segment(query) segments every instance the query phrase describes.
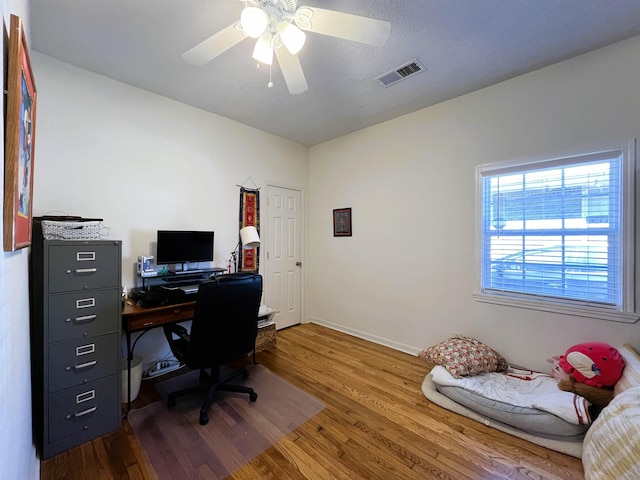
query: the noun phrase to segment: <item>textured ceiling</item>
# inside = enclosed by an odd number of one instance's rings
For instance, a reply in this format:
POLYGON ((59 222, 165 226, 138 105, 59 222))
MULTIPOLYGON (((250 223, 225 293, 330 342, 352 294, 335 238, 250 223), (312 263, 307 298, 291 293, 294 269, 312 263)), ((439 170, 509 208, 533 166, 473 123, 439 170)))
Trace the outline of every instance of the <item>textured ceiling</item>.
POLYGON ((256 69, 256 62, 250 58, 254 42, 248 38, 202 67, 189 66, 180 55, 212 34, 238 20, 244 3, 236 0, 31 0, 30 36, 32 49, 67 63, 249 125, 306 146, 314 145, 522 74, 640 34, 640 1, 636 0, 314 0, 300 0, 300 4, 387 20, 392 24, 391 37, 383 47, 374 47, 309 32, 299 58, 310 89, 299 95, 289 94, 276 61, 271 72, 274 86, 268 89, 269 68, 256 69), (428 70, 386 89, 374 78, 406 63, 417 58, 428 70))

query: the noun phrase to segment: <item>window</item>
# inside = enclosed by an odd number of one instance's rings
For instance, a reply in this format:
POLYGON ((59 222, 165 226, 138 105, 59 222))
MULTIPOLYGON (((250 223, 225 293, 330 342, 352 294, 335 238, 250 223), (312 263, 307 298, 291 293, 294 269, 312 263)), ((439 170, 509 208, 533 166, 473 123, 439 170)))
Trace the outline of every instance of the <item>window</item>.
POLYGON ((479 248, 480 266, 478 300, 634 323, 638 316, 634 314, 634 158, 634 141, 607 149, 563 158, 531 162, 513 162, 478 167, 478 220, 480 236, 479 248))

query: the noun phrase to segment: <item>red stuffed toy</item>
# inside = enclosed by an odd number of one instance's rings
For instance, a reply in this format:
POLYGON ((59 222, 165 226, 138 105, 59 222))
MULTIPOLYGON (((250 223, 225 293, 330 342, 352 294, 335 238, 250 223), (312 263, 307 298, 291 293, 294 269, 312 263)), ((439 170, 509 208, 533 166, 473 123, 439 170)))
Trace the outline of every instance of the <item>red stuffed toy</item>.
POLYGON ((620 378, 625 364, 623 359, 617 349, 605 343, 594 342, 577 344, 571 347, 566 351, 565 355, 560 356, 558 363, 559 367, 565 372, 573 377, 577 382, 596 387, 613 387, 620 378))

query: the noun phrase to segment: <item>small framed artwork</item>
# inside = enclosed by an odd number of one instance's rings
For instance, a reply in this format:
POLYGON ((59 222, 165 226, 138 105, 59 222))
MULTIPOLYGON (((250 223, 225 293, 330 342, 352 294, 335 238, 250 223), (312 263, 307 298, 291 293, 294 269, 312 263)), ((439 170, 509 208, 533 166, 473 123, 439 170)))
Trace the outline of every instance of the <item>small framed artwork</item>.
POLYGON ((333 222, 334 236, 352 236, 352 227, 351 208, 344 208, 340 209, 333 209, 333 222))
POLYGON ((7 93, 7 101, 5 123, 5 173, 3 219, 4 223, 3 242, 4 251, 13 251, 29 246, 31 242, 31 235, 33 192, 33 174, 36 108, 36 90, 31 68, 24 30, 19 16, 11 15, 8 58, 7 93))

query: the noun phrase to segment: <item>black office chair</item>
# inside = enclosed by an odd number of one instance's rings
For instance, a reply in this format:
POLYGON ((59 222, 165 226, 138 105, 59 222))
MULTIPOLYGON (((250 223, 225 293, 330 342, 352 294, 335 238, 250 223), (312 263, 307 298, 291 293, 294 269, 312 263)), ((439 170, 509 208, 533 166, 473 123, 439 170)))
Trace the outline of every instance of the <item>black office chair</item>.
POLYGON ((257 322, 262 290, 262 276, 255 274, 238 273, 217 276, 199 286, 190 335, 185 328, 177 324, 164 326, 165 335, 172 351, 178 360, 194 370, 200 369, 200 384, 194 387, 170 393, 167 402, 170 408, 176 405, 176 397, 203 391, 208 391, 207 397, 200 410, 200 425, 208 424, 208 413, 217 390, 225 391, 247 393, 252 402, 256 401, 257 395, 252 388, 226 383, 239 376, 246 379, 249 375, 247 369, 237 370, 221 378, 221 367, 247 355, 254 350, 257 333, 257 322), (205 369, 210 369, 209 375, 205 369))

